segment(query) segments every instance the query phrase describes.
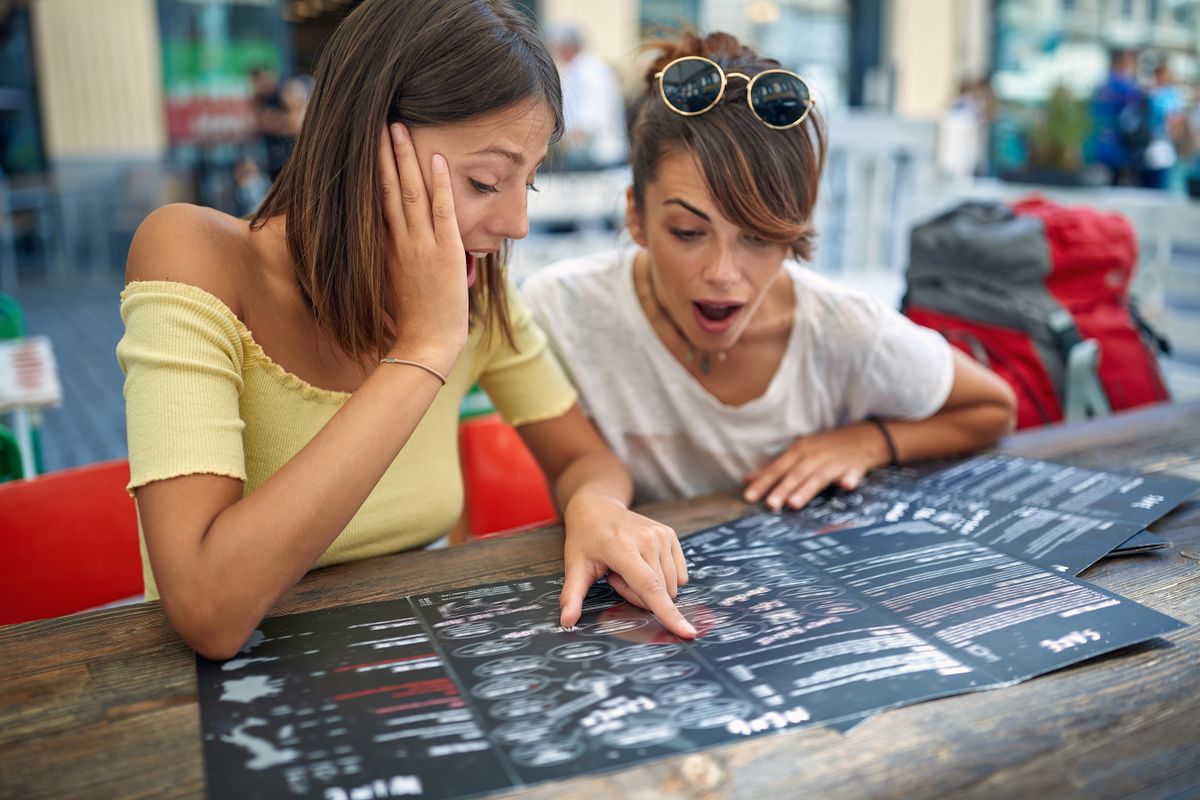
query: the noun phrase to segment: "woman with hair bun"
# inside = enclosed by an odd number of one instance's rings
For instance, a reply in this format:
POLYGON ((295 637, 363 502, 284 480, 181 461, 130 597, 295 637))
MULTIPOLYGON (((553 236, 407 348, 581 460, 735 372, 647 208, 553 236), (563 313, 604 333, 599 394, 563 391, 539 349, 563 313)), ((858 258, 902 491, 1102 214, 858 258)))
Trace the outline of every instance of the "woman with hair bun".
POLYGON ((566 526, 561 625, 574 625, 589 584, 604 575, 625 598, 653 611, 672 632, 687 638, 696 634, 671 601, 687 569, 673 530, 628 510, 632 489, 629 476, 580 412, 573 391, 501 270, 506 241, 527 234, 526 196, 550 142, 562 129, 561 90, 553 61, 525 16, 505 0, 364 0, 344 19, 322 51, 307 112, 291 156, 252 221, 185 204, 160 208, 139 227, 129 255, 121 311, 126 330, 116 352, 124 370, 131 472, 140 520, 147 599, 161 597, 164 610, 184 640, 205 656, 226 659, 237 651, 278 598, 313 568, 428 545, 454 525, 463 505, 456 439, 461 401, 474 382, 483 385, 503 415, 517 427, 548 477, 566 526))
POLYGON ((524 295, 578 389, 585 412, 633 473, 637 501, 665 500, 739 488, 746 502, 763 502, 772 509, 801 507, 829 485, 852 489, 875 466, 971 451, 996 441, 1013 426, 1015 401, 1003 380, 950 347, 945 340, 861 293, 836 285, 799 264, 811 255, 815 233, 811 226, 827 144, 821 118, 804 78, 755 53, 726 33, 651 44, 658 51, 631 135, 632 184, 627 193, 627 223, 633 247, 569 260, 541 271, 522 286, 524 295))

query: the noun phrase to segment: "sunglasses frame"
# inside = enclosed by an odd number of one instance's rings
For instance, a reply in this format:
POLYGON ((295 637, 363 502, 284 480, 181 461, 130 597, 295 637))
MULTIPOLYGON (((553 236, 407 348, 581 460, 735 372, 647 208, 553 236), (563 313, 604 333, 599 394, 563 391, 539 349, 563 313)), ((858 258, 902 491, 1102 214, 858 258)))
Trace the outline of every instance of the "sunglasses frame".
POLYGON ((746 102, 754 117, 767 127, 777 130, 785 130, 798 126, 806 120, 816 105, 810 85, 801 76, 794 72, 780 68, 773 68, 762 71, 752 77, 740 72, 726 72, 717 62, 702 56, 683 56, 673 60, 654 76, 658 83, 660 98, 670 110, 683 116, 697 116, 708 112, 720 102, 724 95, 730 78, 740 78, 747 81, 746 102), (700 61, 714 67, 721 78, 721 88, 712 103, 698 111, 684 111, 678 108, 667 99, 664 87, 664 75, 670 68, 684 61, 700 61), (807 106, 796 121, 782 126, 768 123, 754 107, 751 100, 755 83, 762 77, 771 74, 783 74, 799 80, 808 94, 807 106))

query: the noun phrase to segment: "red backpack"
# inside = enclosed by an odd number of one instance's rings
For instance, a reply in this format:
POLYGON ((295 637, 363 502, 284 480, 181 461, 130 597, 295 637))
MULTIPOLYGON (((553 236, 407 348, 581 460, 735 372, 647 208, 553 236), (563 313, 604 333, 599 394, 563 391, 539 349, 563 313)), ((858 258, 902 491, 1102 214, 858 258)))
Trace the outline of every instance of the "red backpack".
POLYGON ((941 332, 952 343, 1000 375, 1011 385, 1018 397, 1017 424, 1020 428, 1061 421, 1068 400, 1092 415, 1170 399, 1150 340, 1166 350, 1166 343, 1146 327, 1130 304, 1129 289, 1137 258, 1136 239, 1131 225, 1119 214, 1059 206, 1041 198, 1030 198, 1010 206, 994 202, 967 202, 913 229, 903 310, 913 321, 941 332))

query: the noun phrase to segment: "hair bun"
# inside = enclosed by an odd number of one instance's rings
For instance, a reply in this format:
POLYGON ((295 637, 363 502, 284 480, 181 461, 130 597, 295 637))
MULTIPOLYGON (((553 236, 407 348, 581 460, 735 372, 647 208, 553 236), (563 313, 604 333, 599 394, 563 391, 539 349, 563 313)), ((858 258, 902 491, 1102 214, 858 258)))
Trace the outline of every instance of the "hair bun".
POLYGON ((666 39, 654 41, 645 45, 645 49, 656 54, 645 76, 648 92, 657 91, 657 76, 668 64, 677 59, 690 56, 697 56, 707 58, 727 68, 732 65, 751 64, 778 65, 773 60, 761 58, 753 49, 743 45, 733 35, 722 32, 714 32, 703 37, 693 31, 685 31, 676 39, 666 39))

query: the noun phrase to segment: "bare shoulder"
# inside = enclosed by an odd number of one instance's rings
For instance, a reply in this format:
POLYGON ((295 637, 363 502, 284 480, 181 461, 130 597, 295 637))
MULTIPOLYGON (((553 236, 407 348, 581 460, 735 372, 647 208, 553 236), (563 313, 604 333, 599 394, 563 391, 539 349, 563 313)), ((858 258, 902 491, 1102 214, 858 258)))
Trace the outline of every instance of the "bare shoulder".
POLYGON ((245 297, 247 275, 254 272, 245 268, 253 256, 249 241, 249 225, 247 221, 210 208, 180 203, 163 206, 151 213, 140 225, 134 237, 127 260, 126 281, 172 281, 194 286, 215 295, 240 316, 241 300, 245 297))

